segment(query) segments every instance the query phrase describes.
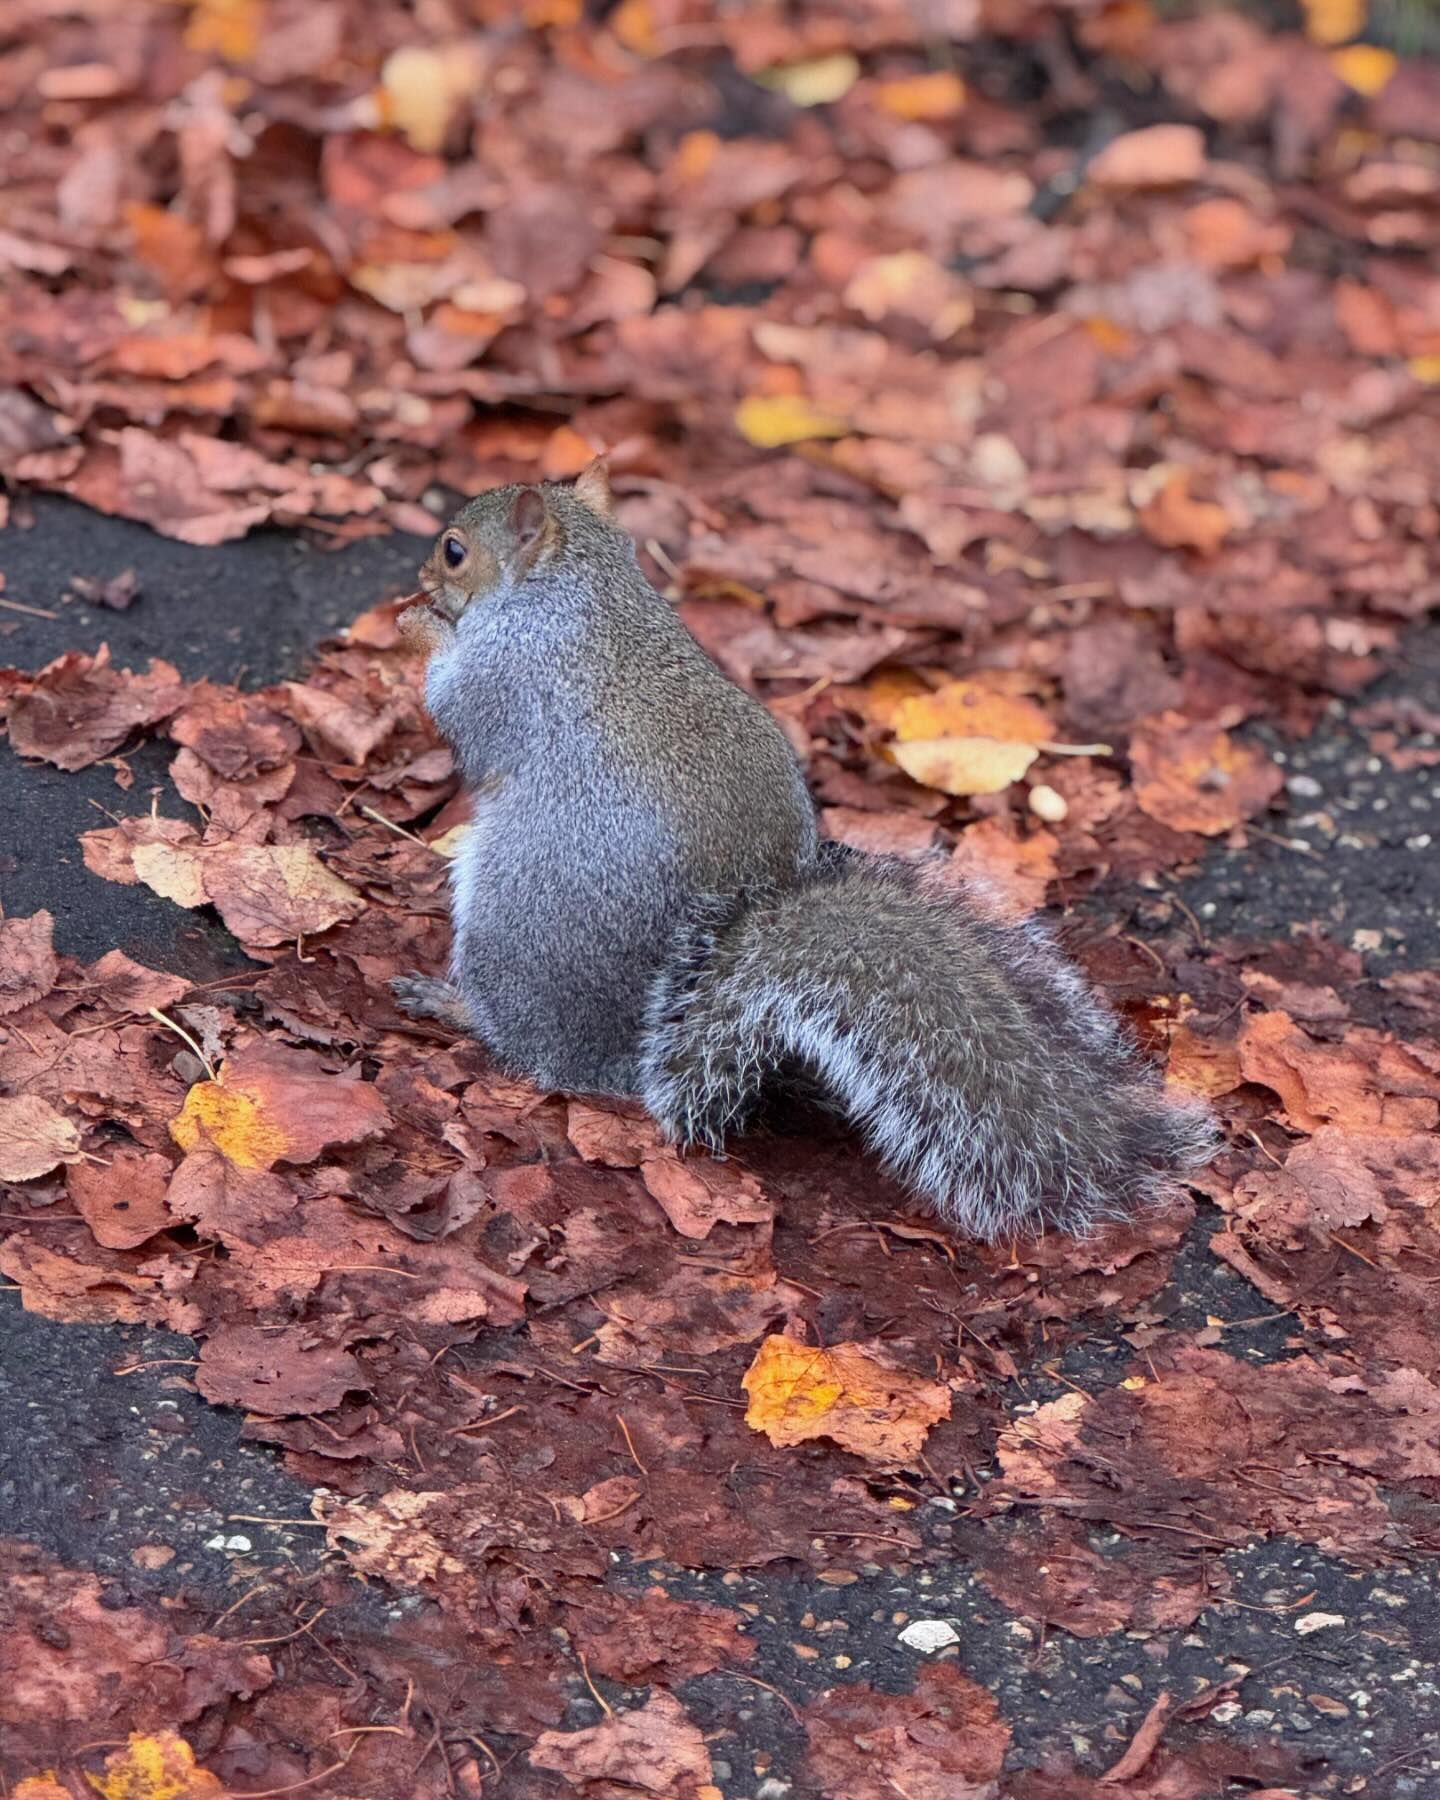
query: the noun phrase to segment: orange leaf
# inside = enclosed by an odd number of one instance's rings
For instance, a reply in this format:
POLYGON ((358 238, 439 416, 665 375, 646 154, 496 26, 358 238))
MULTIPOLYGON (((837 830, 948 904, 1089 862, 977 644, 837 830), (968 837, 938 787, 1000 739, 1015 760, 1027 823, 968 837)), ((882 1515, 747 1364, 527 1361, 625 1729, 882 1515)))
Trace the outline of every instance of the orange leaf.
POLYGON ((1138 514, 1140 524, 1152 541, 1165 547, 1192 548, 1206 555, 1215 555, 1231 528, 1229 516, 1224 507, 1214 502, 1196 500, 1190 496, 1191 470, 1179 468, 1172 473, 1162 489, 1138 514))
POLYGON ((741 1383, 750 1399, 745 1422, 782 1448, 823 1436, 866 1458, 885 1463, 903 1463, 919 1455, 930 1426, 950 1415, 950 1394, 943 1384, 921 1377, 893 1362, 881 1347, 844 1342, 823 1350, 777 1334, 766 1337, 741 1383))

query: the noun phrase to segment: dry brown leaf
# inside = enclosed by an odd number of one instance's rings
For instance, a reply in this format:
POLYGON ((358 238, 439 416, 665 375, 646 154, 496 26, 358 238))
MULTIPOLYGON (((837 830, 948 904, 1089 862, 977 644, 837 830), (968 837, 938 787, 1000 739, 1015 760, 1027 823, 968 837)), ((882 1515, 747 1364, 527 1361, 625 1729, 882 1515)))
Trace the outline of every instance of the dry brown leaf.
POLYGON ((69 1195, 99 1244, 116 1249, 131 1249, 173 1226, 174 1220, 165 1200, 172 1171, 169 1159, 157 1153, 122 1147, 113 1150, 105 1163, 78 1163, 66 1173, 69 1195))
POLYGON ((1137 514, 1140 525, 1153 542, 1168 548, 1189 548, 1209 557, 1215 555, 1232 529, 1230 517, 1225 508, 1217 503, 1194 498, 1190 492, 1192 473, 1185 467, 1171 473, 1160 490, 1137 514))
POLYGON ((24 691, 10 703, 8 716, 11 744, 20 755, 40 758, 70 772, 83 768, 118 749, 136 731, 159 722, 177 709, 186 692, 175 667, 156 658, 145 675, 113 667, 107 644, 93 656, 70 650, 26 680, 24 691))
POLYGON ((1085 179, 1097 188, 1118 190, 1169 187, 1198 180, 1207 165, 1203 133, 1193 125, 1161 124, 1121 134, 1112 140, 1088 165, 1085 179))
POLYGON ((716 1224, 765 1224, 774 1221, 774 1208, 757 1178, 734 1161, 695 1156, 683 1156, 675 1150, 660 1148, 646 1155, 640 1167, 644 1185, 660 1206, 676 1231, 687 1238, 704 1239, 716 1224))
POLYGON ((26 918, 0 919, 0 1016, 15 1012, 45 997, 52 990, 58 975, 59 964, 53 948, 53 916, 47 911, 40 911, 26 918))
POLYGON ((594 1726, 571 1732, 544 1731, 529 1752, 531 1766, 553 1772, 575 1788, 595 1781, 638 1791, 672 1800, 718 1800, 720 1790, 714 1785, 712 1764, 703 1736, 675 1696, 657 1687, 643 1707, 611 1714, 594 1726))
POLYGON ((26 1094, 13 1097, 0 1097, 0 1180, 25 1181, 44 1175, 61 1163, 75 1160, 81 1153, 79 1132, 73 1122, 55 1109, 48 1101, 36 1095, 26 1094))
POLYGON ((329 1411, 338 1405, 348 1392, 368 1386, 364 1370, 353 1355, 339 1346, 317 1341, 313 1332, 297 1325, 280 1330, 240 1324, 220 1326, 202 1345, 196 1379, 201 1394, 216 1404, 235 1406, 267 1416, 288 1416, 329 1411))
POLYGON ((1135 794, 1142 811, 1174 830, 1217 836, 1265 809, 1284 784, 1284 773, 1262 750, 1238 743, 1215 723, 1194 722, 1175 712, 1142 721, 1130 744, 1130 758, 1135 771, 1135 794))

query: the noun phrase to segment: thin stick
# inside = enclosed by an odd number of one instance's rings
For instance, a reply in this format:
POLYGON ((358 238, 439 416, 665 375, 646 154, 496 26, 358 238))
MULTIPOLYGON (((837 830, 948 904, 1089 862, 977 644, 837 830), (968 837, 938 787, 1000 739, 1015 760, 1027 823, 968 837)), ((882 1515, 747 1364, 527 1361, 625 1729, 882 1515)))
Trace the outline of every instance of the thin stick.
POLYGON ((623 1415, 617 1412, 616 1420, 624 1437, 632 1459, 642 1475, 648 1478, 649 1471, 638 1455, 629 1429, 623 1415))
POLYGON ((210 1082, 215 1083, 218 1078, 214 1067, 193 1036, 174 1020, 157 1008, 151 1007, 146 1009, 148 1015, 180 1037, 191 1049, 204 1067, 210 1082))
POLYGON ((613 1719, 615 1715, 612 1708, 596 1687, 590 1675, 584 1653, 577 1650, 577 1654, 585 1682, 595 1701, 607 1718, 613 1719))
POLYGON ((21 603, 13 600, 0 598, 0 607, 25 615, 52 621, 57 621, 61 617, 58 612, 21 603))
POLYGON ((734 1678, 749 1682, 775 1695, 789 1711, 797 1724, 802 1723, 800 1712, 793 1702, 778 1688, 749 1673, 734 1669, 722 1671, 734 1678))
POLYGON ((443 859, 443 854, 421 837, 390 820, 376 809, 364 804, 358 804, 355 809, 362 814, 398 835, 428 850, 433 854, 443 859))

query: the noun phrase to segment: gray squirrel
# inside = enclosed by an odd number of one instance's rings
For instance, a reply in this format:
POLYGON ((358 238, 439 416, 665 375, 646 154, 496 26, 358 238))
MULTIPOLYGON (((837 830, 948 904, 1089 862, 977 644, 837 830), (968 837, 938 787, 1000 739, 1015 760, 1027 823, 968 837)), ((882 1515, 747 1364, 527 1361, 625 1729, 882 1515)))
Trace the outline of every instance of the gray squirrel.
POLYGON ((1213 1130, 1203 1105, 1169 1097, 1158 1074, 1036 922, 1002 922, 940 869, 875 857, 822 841, 800 764, 770 713, 720 672, 640 569, 629 537, 616 522, 608 475, 599 462, 572 483, 500 487, 466 504, 442 533, 420 574, 422 597, 401 620, 431 652, 424 693, 473 801, 473 823, 453 868, 451 981, 406 976, 393 985, 404 1010, 466 1028, 507 1068, 549 1090, 637 1096, 674 1143, 720 1149, 778 1084, 794 1078, 821 1088, 895 1174, 958 1231, 989 1241, 1034 1232, 1047 1223, 1078 1232, 1163 1194, 1174 1172, 1208 1160, 1213 1130))

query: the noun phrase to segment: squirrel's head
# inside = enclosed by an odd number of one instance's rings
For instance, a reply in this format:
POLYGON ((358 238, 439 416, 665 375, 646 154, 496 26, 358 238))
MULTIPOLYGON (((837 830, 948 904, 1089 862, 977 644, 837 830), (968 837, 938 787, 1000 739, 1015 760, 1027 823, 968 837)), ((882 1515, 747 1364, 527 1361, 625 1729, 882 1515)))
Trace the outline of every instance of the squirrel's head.
POLYGON ((444 528, 419 574, 425 612, 443 626, 454 626, 468 606, 504 588, 510 590, 546 569, 577 531, 600 527, 615 531, 613 501, 606 462, 597 457, 574 482, 499 487, 468 502, 444 528))

